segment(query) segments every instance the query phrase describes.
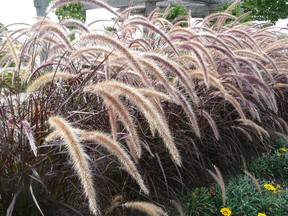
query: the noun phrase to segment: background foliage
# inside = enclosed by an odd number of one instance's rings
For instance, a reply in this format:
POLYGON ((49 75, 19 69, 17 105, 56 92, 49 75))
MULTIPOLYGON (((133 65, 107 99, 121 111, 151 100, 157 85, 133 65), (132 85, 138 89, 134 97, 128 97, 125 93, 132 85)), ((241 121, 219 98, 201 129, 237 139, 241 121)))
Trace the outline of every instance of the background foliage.
POLYGON ((288 4, 287 0, 277 0, 273 1, 267 0, 244 0, 243 4, 242 6, 245 12, 252 11, 251 17, 252 16, 254 20, 266 21, 270 21, 274 23, 280 19, 286 19, 288 16, 288 4))
POLYGON ((170 8, 168 13, 166 17, 166 19, 170 21, 170 22, 174 22, 181 21, 178 19, 181 19, 185 21, 182 23, 181 24, 182 27, 187 27, 188 25, 187 21, 189 16, 189 14, 185 6, 180 4, 175 4, 170 8))
MULTIPOLYGON (((84 13, 84 5, 81 3, 72 3, 68 4, 58 8, 57 9, 55 12, 56 15, 59 20, 60 21, 66 19, 72 18, 84 22, 86 21, 86 17, 84 13)), ((53 1, 54 0, 49 0, 49 2, 53 1)))
MULTIPOLYGON (((263 21, 269 21, 275 24, 275 22, 279 20, 280 19, 284 19, 288 18, 288 1, 286 0, 277 0, 273 1, 267 0, 242 0, 241 3, 234 7, 232 11, 231 12, 233 15, 238 17, 244 13, 249 12, 251 12, 251 14, 243 19, 242 18, 242 22, 254 20, 263 21)), ((229 2, 219 9, 218 11, 222 12, 226 10, 232 3, 233 2, 229 2)))

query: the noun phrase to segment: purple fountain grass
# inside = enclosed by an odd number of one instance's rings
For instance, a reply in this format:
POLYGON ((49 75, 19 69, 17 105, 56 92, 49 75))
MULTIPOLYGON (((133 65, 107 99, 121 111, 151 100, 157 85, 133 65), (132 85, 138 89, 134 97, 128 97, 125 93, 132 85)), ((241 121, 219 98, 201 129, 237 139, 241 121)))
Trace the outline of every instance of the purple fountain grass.
POLYGON ((281 124, 281 126, 282 124, 285 130, 284 130, 287 134, 288 130, 288 124, 287 123, 283 118, 279 117, 278 120, 281 124))
POLYGON ((136 11, 143 8, 142 6, 131 6, 129 7, 128 7, 122 11, 120 12, 122 13, 120 13, 122 17, 124 17, 129 18, 131 14, 132 11, 136 10, 136 11))
POLYGON ((37 37, 40 38, 44 38, 48 33, 49 38, 51 35, 54 35, 59 39, 66 45, 67 49, 71 49, 71 43, 64 29, 59 25, 52 22, 46 21, 45 22, 39 21, 40 22, 32 26, 32 30, 36 32, 37 32, 37 37))
POLYGON ((262 81, 258 78, 254 76, 242 73, 235 74, 233 73, 228 73, 221 75, 220 78, 226 78, 228 77, 239 80, 246 82, 249 85, 257 85, 261 87, 268 95, 272 96, 273 93, 272 93, 270 88, 267 85, 267 84, 262 81))
POLYGON ((204 55, 202 62, 203 60, 204 62, 204 57, 208 60, 209 64, 213 66, 212 67, 215 73, 217 73, 217 67, 215 62, 213 58, 208 49, 206 49, 206 46, 204 46, 201 44, 194 41, 190 41, 192 46, 194 46, 198 48, 204 55))
POLYGON ((5 38, 6 38, 6 42, 4 43, 8 44, 8 47, 10 51, 12 58, 11 60, 14 62, 15 62, 15 63, 18 68, 20 60, 18 55, 18 51, 15 46, 12 42, 10 36, 9 37, 8 33, 4 32, 5 38))
POLYGON ((239 123, 240 121, 243 125, 248 126, 256 130, 257 133, 261 140, 263 140, 263 136, 264 134, 267 138, 268 137, 270 136, 268 132, 265 129, 254 122, 248 119, 239 119, 239 123))
MULTIPOLYGON (((216 26, 219 28, 223 27, 225 23, 225 21, 229 18, 225 17, 221 17, 223 18, 217 18, 217 19, 214 25, 213 26, 213 27, 216 26)), ((235 7, 240 1, 241 0, 237 0, 233 2, 224 12, 225 13, 232 14, 232 12, 235 7)), ((236 18, 234 22, 236 22, 237 18, 236 18)))
POLYGON ((30 125, 27 120, 23 120, 22 122, 21 120, 21 125, 22 125, 25 132, 26 136, 29 141, 29 146, 30 144, 31 151, 33 151, 34 156, 37 157, 37 147, 35 141, 35 140, 32 129, 30 125))
MULTIPOLYGON (((249 86, 256 91, 256 86, 258 86, 258 88, 261 93, 257 94, 262 97, 265 102, 267 103, 269 108, 275 112, 278 110, 274 95, 274 94, 271 88, 265 83, 256 77, 251 75, 243 74, 242 73, 236 74, 226 73, 228 74, 224 74, 220 77, 229 77, 235 79, 237 79, 238 83, 240 80, 244 85, 248 85, 249 86)), ((260 100, 259 98, 258 101, 260 100)))
POLYGON ((280 40, 274 41, 267 46, 263 49, 263 53, 269 54, 271 52, 272 52, 271 55, 273 52, 274 49, 279 49, 279 48, 283 49, 283 45, 288 43, 288 39, 286 38, 280 40))
MULTIPOLYGON (((180 48, 178 49, 180 49, 192 51, 196 58, 193 59, 198 63, 198 67, 203 71, 204 76, 204 80, 207 88, 209 88, 210 84, 209 72, 207 68, 206 63, 202 56, 200 54, 198 50, 196 49, 195 48, 195 44, 189 45, 185 44, 177 46, 180 48)), ((213 60, 212 60, 211 56, 207 55, 207 58, 212 61, 213 62, 211 62, 213 66, 215 65, 213 60)), ((214 69, 216 69, 215 72, 217 72, 216 65, 214 69)), ((204 47, 203 49, 205 49, 204 47)), ((201 50, 202 52, 202 49, 201 50)), ((205 53, 206 55, 206 52, 205 53)))
POLYGON ((135 201, 131 202, 127 202, 121 205, 124 206, 122 207, 135 209, 137 210, 145 213, 151 216, 168 216, 168 215, 163 209, 156 205, 152 203, 140 201, 135 201))
MULTIPOLYGON (((169 12, 169 8, 163 13, 157 9, 148 16, 130 16, 130 12, 136 8, 130 8, 119 14, 102 0, 84 0, 83 3, 103 7, 117 16, 112 32, 90 33, 86 25, 78 21, 69 19, 57 24, 42 18, 29 28, 7 31, 1 27, 0 36, 5 39, 0 42, 2 86, 1 97, 6 101, 0 109, 3 126, 0 131, 4 135, 0 140, 4 145, 0 159, 7 162, 0 165, 3 170, 14 170, 0 180, 0 184, 8 185, 3 194, 11 204, 16 184, 25 185, 24 179, 32 174, 31 183, 42 210, 50 209, 56 216, 62 212, 78 211, 82 214, 88 214, 85 202, 79 202, 79 189, 68 182, 75 184, 75 177, 65 165, 67 161, 64 153, 68 152, 82 186, 92 213, 100 214, 100 209, 105 209, 114 195, 125 194, 125 198, 148 199, 148 184, 152 202, 155 198, 166 204, 176 190, 185 191, 189 186, 204 185, 209 176, 206 167, 212 163, 222 165, 218 169, 236 167, 240 154, 248 158, 269 148, 270 143, 262 140, 288 132, 287 97, 288 81, 287 38, 276 29, 259 24, 238 22, 247 14, 237 17, 231 15, 232 6, 223 13, 214 14, 203 20, 199 20, 185 28, 180 27, 182 16, 170 23, 165 18, 169 12), (53 113, 66 116, 83 130, 73 127, 60 116, 51 117, 49 121, 55 130, 45 138, 51 143, 42 144, 48 130, 46 122, 53 113), (131 177, 115 168, 111 158, 123 167, 131 177), (93 185, 95 179, 101 200, 98 206, 93 185), (26 89, 31 94, 24 101, 18 99, 26 89), (58 151, 54 147, 62 142, 68 151, 58 151), (98 164, 93 167, 93 180, 88 156, 98 164), (129 180, 135 180, 143 194, 136 190, 129 180), (72 24, 78 29, 70 31, 67 27, 72 24), (25 42, 19 41, 19 35, 25 36, 25 42), (75 40, 71 41, 70 34, 76 34, 75 40), (51 200, 59 209, 51 208, 51 200), (39 151, 36 158, 31 151, 36 154, 36 147, 39 151), (59 200, 51 199, 56 193, 59 200), (227 25, 227 19, 233 20, 227 25), (50 87, 45 85, 52 81, 50 87), (103 147, 108 154, 102 152, 103 147)), ((118 207, 125 201, 113 201, 109 214, 123 215, 129 210, 118 207)), ((54 9, 79 0, 55 0, 50 7, 54 9)), ((214 176, 221 185, 220 171, 215 168, 214 176)), ((131 205, 143 208, 152 206, 137 202, 131 205)), ((14 209, 14 214, 25 215, 26 209, 19 213, 14 209)), ((36 209, 28 200, 32 212, 36 209)), ((17 197, 15 204, 22 201, 17 197)))
POLYGON ((142 20, 139 20, 133 19, 125 22, 126 25, 140 25, 150 29, 162 36, 163 38, 171 47, 177 55, 179 54, 177 49, 169 39, 166 35, 165 33, 164 33, 152 24, 146 21, 146 22, 142 20))
POLYGON ((228 13, 222 12, 224 13, 215 13, 208 16, 204 18, 202 23, 204 23, 201 25, 206 25, 210 26, 210 21, 214 19, 216 19, 216 21, 214 25, 213 26, 213 27, 216 26, 220 29, 222 29, 220 28, 224 26, 219 24, 220 21, 220 24, 223 24, 221 19, 222 18, 228 18, 233 20, 237 19, 237 17, 232 15, 228 13))
MULTIPOLYGON (((213 49, 219 51, 225 55, 232 61, 231 64, 233 63, 234 68, 236 68, 238 67, 237 64, 235 57, 233 53, 226 49, 221 47, 222 46, 214 45, 205 45, 205 48, 208 48, 209 50, 213 49)), ((233 71, 237 72, 237 70, 236 69, 233 71)), ((214 53, 213 53, 214 55, 216 54, 214 53)), ((213 63, 215 61, 214 59, 213 63)))
POLYGON ((181 26, 182 23, 186 23, 187 24, 191 16, 189 15, 182 15, 184 16, 180 16, 171 21, 171 22, 175 27, 180 26, 181 26))
POLYGON ((215 173, 209 170, 208 171, 210 174, 219 185, 221 190, 222 200, 222 205, 225 206, 226 204, 226 196, 225 183, 221 173, 219 169, 214 164, 213 167, 215 171, 215 173))
POLYGON ((137 71, 143 76, 145 84, 147 85, 148 82, 146 78, 144 77, 145 73, 143 70, 142 66, 141 66, 133 55, 127 48, 115 39, 105 35, 95 34, 88 34, 80 38, 81 43, 89 42, 93 43, 94 42, 100 42, 111 45, 112 46, 116 49, 120 51, 122 54, 126 56, 127 60, 132 68, 136 71, 137 71))
POLYGON ((184 35, 172 35, 168 38, 173 42, 175 42, 182 41, 180 42, 187 41, 189 40, 189 37, 184 35))
POLYGON ((245 113, 242 108, 238 101, 232 96, 230 94, 227 94, 223 95, 224 98, 232 104, 237 111, 240 116, 242 119, 246 119, 246 117, 245 113))
POLYGON ((160 100, 168 101, 169 102, 173 102, 171 98, 166 94, 162 93, 163 92, 153 90, 151 89, 143 88, 139 88, 139 90, 145 97, 149 97, 154 98, 160 100))
POLYGON ((238 130, 246 137, 248 141, 252 142, 253 140, 252 136, 251 136, 247 130, 241 127, 237 126, 232 126, 232 128, 234 128, 238 130))
POLYGON ((245 13, 244 13, 238 17, 237 16, 237 20, 236 18, 230 25, 229 23, 229 27, 233 28, 234 27, 238 24, 239 24, 239 22, 243 19, 247 17, 251 14, 253 13, 250 11, 245 13))
POLYGON ((88 28, 86 27, 84 23, 78 20, 74 19, 65 19, 63 20, 58 24, 62 25, 67 26, 65 27, 72 26, 76 27, 86 32, 89 32, 88 28))
MULTIPOLYGON (((61 44, 55 39, 57 38, 52 39, 51 37, 47 36, 46 36, 42 39, 46 41, 44 42, 48 42, 51 46, 48 51, 49 54, 48 55, 51 53, 51 55, 55 54, 56 53, 60 53, 62 54, 66 52, 68 53, 72 52, 69 50, 68 52, 66 45, 61 43, 61 44)), ((69 38, 69 33, 67 35, 69 38)))
POLYGON ((117 121, 114 109, 112 109, 114 108, 110 106, 107 110, 107 111, 109 118, 109 123, 111 127, 111 134, 114 140, 117 140, 117 125, 116 121, 117 121))
POLYGON ((84 149, 79 140, 79 137, 74 133, 73 128, 68 122, 61 117, 57 116, 49 118, 49 124, 58 131, 60 135, 64 140, 64 144, 67 149, 73 163, 76 172, 80 180, 84 190, 84 193, 87 198, 89 202, 89 207, 91 211, 94 215, 101 215, 98 205, 96 201, 96 194, 93 183, 92 173, 87 158, 89 157, 85 153, 84 149))
MULTIPOLYGON (((222 94, 224 94, 228 93, 224 87, 223 84, 225 83, 221 81, 222 80, 216 77, 216 76, 211 74, 209 78, 211 82, 212 85, 220 90, 222 94)), ((204 79, 204 75, 205 76, 202 71, 197 70, 193 70, 189 73, 189 77, 191 77, 193 79, 197 78, 198 79, 204 79)))
POLYGON ((73 59, 76 58, 80 58, 84 56, 82 55, 93 53, 101 54, 100 53, 104 55, 107 54, 116 55, 116 53, 111 51, 112 50, 107 47, 101 46, 91 46, 87 47, 78 47, 73 51, 71 53, 69 57, 73 59))
POLYGON ((208 122, 212 129, 215 137, 217 141, 218 140, 220 139, 220 135, 217 125, 209 113, 208 114, 205 110, 201 110, 201 113, 205 118, 208 122))
POLYGON ((239 36, 240 35, 244 37, 244 39, 248 39, 245 41, 249 41, 252 43, 250 43, 252 50, 253 48, 253 47, 257 49, 254 49, 261 53, 262 51, 256 42, 249 34, 244 31, 237 29, 234 28, 229 30, 228 29, 227 34, 233 34, 231 35, 235 34, 235 36, 239 36))
POLYGON ((102 96, 106 105, 106 106, 112 108, 115 113, 117 116, 123 123, 130 134, 131 136, 131 141, 130 139, 132 145, 128 146, 130 147, 130 151, 134 159, 135 158, 141 158, 142 151, 140 146, 139 139, 133 120, 124 104, 115 96, 99 89, 100 90, 93 92, 102 96), (133 153, 137 153, 134 156, 133 153))
POLYGON ((218 38, 216 35, 204 33, 199 33, 189 38, 192 39, 199 40, 199 42, 204 44, 211 45, 215 45, 215 40, 218 43, 224 48, 233 55, 232 53, 235 53, 233 52, 232 52, 230 48, 225 44, 225 42, 218 38), (212 44, 207 44, 210 42, 212 44), (210 39, 211 41, 207 40, 210 39), (205 41, 206 40, 208 41, 205 41))
POLYGON ((158 8, 156 8, 152 11, 151 12, 148 16, 148 18, 147 16, 148 20, 151 20, 156 19, 162 16, 163 13, 161 12, 160 8, 156 7, 158 8))
POLYGON ((130 157, 126 151, 122 148, 120 144, 116 142, 107 135, 106 134, 94 131, 91 131, 87 132, 83 132, 81 133, 82 139, 94 141, 100 144, 109 151, 115 156, 117 157, 117 158, 125 168, 128 173, 133 177, 140 187, 143 192, 148 195, 149 191, 147 187, 145 186, 144 182, 135 165, 130 158, 130 157))
POLYGON ((123 55, 122 54, 117 52, 118 53, 113 52, 114 54, 111 59, 113 63, 113 65, 111 62, 111 68, 118 68, 118 69, 115 70, 119 70, 120 67, 121 72, 118 72, 118 73, 119 74, 114 76, 118 78, 122 75, 123 77, 125 76, 127 77, 126 81, 128 82, 126 83, 133 83, 140 87, 143 86, 146 88, 153 88, 151 85, 151 80, 148 75, 145 71, 143 66, 140 61, 139 61, 137 56, 138 52, 132 52, 132 54, 135 54, 135 57, 134 57, 137 62, 137 64, 141 65, 141 69, 143 72, 144 73, 130 69, 131 68, 126 66, 129 65, 129 60, 127 60, 127 57, 123 57, 123 55), (116 56, 116 54, 119 54, 119 56, 116 56), (134 77, 135 79, 133 80, 132 78, 134 77), (131 79, 129 78, 130 76, 131 78, 131 79))
POLYGON ((236 87, 230 83, 224 82, 223 81, 223 86, 228 90, 229 90, 230 95, 232 93, 236 96, 241 99, 241 101, 244 106, 246 105, 246 101, 247 101, 242 92, 236 87))
POLYGON ((167 20, 163 18, 159 17, 157 18, 152 19, 154 20, 150 20, 153 22, 154 26, 157 26, 158 23, 159 28, 166 29, 173 29, 175 26, 167 20))
POLYGON ((189 38, 195 35, 196 33, 197 35, 197 31, 194 31, 194 29, 184 28, 173 28, 175 29, 171 29, 167 34, 170 39, 172 39, 174 37, 181 36, 189 38))
MULTIPOLYGON (((246 60, 248 66, 251 65, 251 69, 257 76, 261 81, 267 82, 267 84, 270 84, 268 80, 268 79, 264 81, 265 77, 269 77, 271 84, 274 83, 274 79, 272 74, 265 65, 264 65, 259 61, 253 58, 250 58, 246 56, 245 59, 249 61, 247 62, 246 60), (250 61, 253 64, 249 64, 250 61)), ((241 59, 240 57, 239 59, 241 59)))
POLYGON ((59 72, 57 73, 53 72, 49 72, 51 73, 46 73, 43 75, 42 75, 36 79, 32 81, 32 83, 28 86, 26 91, 27 93, 31 93, 35 91, 49 82, 52 82, 57 79, 69 79, 74 78, 77 76, 69 73, 59 72))
POLYGON ((131 43, 127 46, 130 48, 133 48, 133 44, 138 44, 143 48, 145 52, 151 50, 152 50, 151 44, 148 43, 147 40, 146 40, 142 38, 138 38, 134 40, 130 42, 131 43))
POLYGON ((237 49, 243 49, 245 48, 243 43, 242 43, 240 39, 235 36, 230 34, 225 33, 227 32, 223 32, 220 34, 218 34, 218 37, 228 45, 232 50, 237 49))
POLYGON ((163 56, 158 54, 147 53, 143 55, 143 56, 161 64, 165 67, 165 69, 175 74, 180 80, 183 85, 187 91, 189 95, 197 107, 198 102, 199 104, 199 99, 197 95, 196 96, 195 91, 192 87, 193 85, 190 81, 189 83, 189 79, 186 73, 183 72, 179 66, 175 62, 170 60, 163 56))
POLYGON ((182 107, 186 114, 189 118, 191 125, 196 135, 197 135, 200 139, 201 135, 200 129, 198 124, 196 115, 195 114, 191 105, 187 99, 184 95, 178 92, 175 93, 178 95, 178 99, 180 103, 181 107, 182 107))
POLYGON ((97 90, 108 91, 106 90, 116 92, 118 91, 137 106, 138 106, 146 118, 153 132, 156 128, 159 133, 163 139, 173 159, 177 165, 181 166, 181 158, 178 150, 174 143, 173 139, 170 132, 168 125, 165 119, 157 112, 157 108, 147 99, 135 88, 127 85, 120 82, 112 81, 105 81, 107 82, 102 82, 95 85, 86 86, 84 91, 93 92, 91 93, 99 91, 97 90))
POLYGON ((147 61, 147 60, 143 58, 137 57, 139 61, 143 64, 145 70, 146 68, 149 74, 151 74, 157 78, 157 80, 161 82, 164 87, 169 95, 173 97, 175 103, 176 102, 177 104, 178 98, 178 94, 175 92, 177 91, 167 78, 161 68, 157 66, 158 65, 152 62, 154 61, 147 61))

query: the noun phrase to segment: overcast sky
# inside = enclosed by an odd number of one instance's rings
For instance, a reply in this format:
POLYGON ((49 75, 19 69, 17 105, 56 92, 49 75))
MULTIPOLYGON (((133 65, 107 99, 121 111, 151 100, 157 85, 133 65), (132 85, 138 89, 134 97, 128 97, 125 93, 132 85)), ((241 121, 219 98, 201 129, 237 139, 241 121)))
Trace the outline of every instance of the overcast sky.
POLYGON ((20 23, 18 22, 30 23, 30 24, 34 22, 33 20, 36 16, 36 10, 34 6, 33 0, 0 0, 0 23, 1 23, 5 25, 13 23, 20 23))
MULTIPOLYGON (((36 10, 34 6, 34 1, 32 0, 0 0, 0 23, 7 25, 13 23, 20 23, 18 22, 24 23, 31 24, 35 22, 36 12, 36 10)), ((88 24, 93 21, 100 17, 102 18, 100 19, 108 19, 112 18, 110 13, 106 11, 101 9, 102 10, 96 9, 98 10, 93 10, 87 11, 87 22, 88 24)), ((277 26, 286 27, 287 23, 288 23, 288 19, 285 19, 287 20, 277 22, 277 26)), ((104 23, 101 24, 93 25, 93 28, 101 27, 104 23)), ((51 15, 49 16, 54 20, 55 20, 55 16, 51 15)))

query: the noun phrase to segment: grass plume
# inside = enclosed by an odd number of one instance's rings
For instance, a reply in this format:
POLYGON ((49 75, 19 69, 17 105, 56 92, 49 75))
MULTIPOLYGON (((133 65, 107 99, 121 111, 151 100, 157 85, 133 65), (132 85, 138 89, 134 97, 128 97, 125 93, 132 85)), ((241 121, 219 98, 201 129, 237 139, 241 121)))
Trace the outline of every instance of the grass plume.
POLYGON ((102 82, 95 85, 85 86, 84 90, 92 93, 100 90, 105 91, 119 92, 126 97, 131 101, 137 106, 138 106, 146 118, 149 123, 149 126, 157 130, 163 139, 174 161, 181 167, 181 158, 178 150, 175 145, 169 129, 168 125, 166 121, 157 111, 154 105, 147 99, 144 96, 138 89, 120 82, 114 81, 105 81, 107 82, 102 82))
POLYGON ((145 186, 144 182, 135 165, 126 151, 122 148, 120 144, 116 142, 107 135, 103 133, 90 131, 92 132, 83 132, 81 133, 82 139, 88 140, 96 142, 100 144, 117 158, 125 168, 126 171, 133 177, 140 187, 143 192, 148 195, 149 191, 147 187, 145 186))
POLYGON ((59 132, 64 141, 64 145, 67 149, 70 157, 73 162, 73 166, 80 180, 83 187, 84 193, 89 202, 89 207, 92 213, 97 216, 101 214, 98 205, 96 201, 96 194, 93 183, 93 179, 92 174, 89 163, 87 159, 87 156, 84 149, 82 144, 81 144, 78 136, 74 133, 73 128, 66 120, 59 116, 54 116, 49 118, 49 123, 55 130, 59 132))
POLYGON ((137 210, 145 213, 149 215, 150 216, 167 216, 169 215, 165 212, 158 206, 152 203, 147 202, 143 202, 140 201, 136 202, 127 202, 121 205, 124 206, 122 207, 135 209, 137 210))
MULTIPOLYGON (((95 89, 94 87, 94 93, 97 94, 103 98, 105 104, 109 109, 113 109, 113 111, 121 121, 123 123, 127 130, 131 135, 130 144, 132 145, 129 145, 130 152, 133 156, 133 158, 140 158, 142 153, 141 147, 139 143, 139 139, 132 117, 131 117, 129 112, 125 106, 118 97, 108 92, 104 91, 100 89, 95 89), (135 151, 136 155, 133 154, 135 151)), ((83 90, 88 92, 87 88, 83 90)))
POLYGON ((36 79, 32 81, 32 83, 27 87, 26 92, 29 93, 35 92, 36 90, 48 83, 54 81, 52 80, 63 79, 69 79, 74 78, 77 76, 69 73, 63 72, 54 73, 56 72, 49 72, 42 75, 36 79))
POLYGON ((224 180, 220 171, 214 164, 213 166, 215 170, 215 173, 210 170, 207 171, 210 173, 210 174, 219 185, 221 190, 222 200, 223 206, 227 205, 226 204, 226 199, 225 184, 224 180))

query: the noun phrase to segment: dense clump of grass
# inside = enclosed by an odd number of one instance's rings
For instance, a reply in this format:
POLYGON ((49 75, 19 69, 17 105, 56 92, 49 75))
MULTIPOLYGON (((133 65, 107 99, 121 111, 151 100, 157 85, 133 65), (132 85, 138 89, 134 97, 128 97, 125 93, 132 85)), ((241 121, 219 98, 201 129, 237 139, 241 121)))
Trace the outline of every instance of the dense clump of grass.
MULTIPOLYGON (((104 7, 116 15, 115 31, 91 31, 84 24, 71 20, 55 23, 41 17, 34 25, 11 31, 1 28, 0 35, 4 40, 0 43, 1 89, 1 142, 0 167, 2 171, 0 186, 1 196, 5 202, 0 205, 0 210, 32 215, 40 211, 55 214, 88 214, 89 210, 95 215, 106 212, 122 215, 129 211, 121 205, 128 202, 153 202, 166 203, 170 200, 177 200, 176 190, 186 190, 188 185, 199 185, 212 181, 207 168, 214 164, 221 170, 233 170, 241 161, 241 155, 248 157, 269 148, 268 137, 288 132, 286 107, 287 103, 287 38, 273 28, 251 23, 238 23, 239 19, 229 14, 230 8, 224 13, 217 13, 184 28, 179 25, 180 20, 168 21, 163 18, 163 13, 156 9, 147 17, 129 16, 129 9, 119 14, 113 11, 110 6, 99 0, 88 0, 84 2, 104 7), (123 195, 124 199, 112 208, 109 204, 113 197, 123 195), (55 116, 61 116, 62 125, 69 125, 69 133, 55 122, 55 116), (77 29, 69 31, 66 23, 73 23, 77 29), (94 188, 98 195, 89 194, 87 188, 94 188), (73 137, 75 145, 69 145, 69 134, 73 137), (72 33, 75 40, 69 40, 72 33)), ((62 6, 69 1, 53 1, 52 9, 62 6)))

